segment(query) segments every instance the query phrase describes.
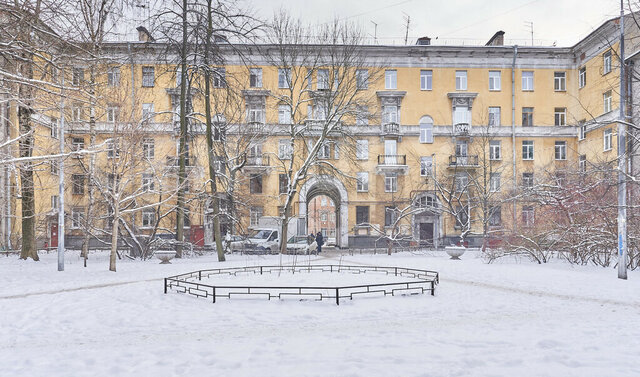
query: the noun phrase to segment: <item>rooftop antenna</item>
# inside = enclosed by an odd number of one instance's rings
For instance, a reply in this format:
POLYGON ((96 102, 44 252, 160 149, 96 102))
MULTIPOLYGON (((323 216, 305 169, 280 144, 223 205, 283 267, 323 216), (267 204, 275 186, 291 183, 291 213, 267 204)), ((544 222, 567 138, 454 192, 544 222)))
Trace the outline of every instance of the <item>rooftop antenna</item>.
POLYGON ((370 22, 374 24, 374 44, 377 44, 377 28, 378 24, 371 20, 370 22))
POLYGON ((531 37, 531 41, 533 47, 534 41, 534 25, 532 21, 524 21, 525 27, 526 27, 530 29, 531 37))
POLYGON ((410 16, 404 12, 403 11, 404 16, 405 17, 403 17, 406 23, 405 40, 404 39, 405 45, 407 45, 408 39, 408 33, 410 26, 410 16))

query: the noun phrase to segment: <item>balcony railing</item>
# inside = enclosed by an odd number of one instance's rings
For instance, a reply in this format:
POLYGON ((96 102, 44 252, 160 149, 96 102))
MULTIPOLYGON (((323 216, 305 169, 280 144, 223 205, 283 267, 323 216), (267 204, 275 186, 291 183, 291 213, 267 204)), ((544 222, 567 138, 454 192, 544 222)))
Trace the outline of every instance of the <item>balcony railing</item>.
POLYGON ((383 124, 383 133, 386 135, 398 135, 399 133, 399 124, 397 123, 385 123, 387 124, 383 124))
POLYGON ((478 167, 478 155, 459 156, 455 155, 449 155, 449 167, 478 167))
POLYGON ((467 123, 459 123, 454 125, 454 134, 459 136, 468 135, 470 130, 470 125, 467 123))
POLYGON ((270 165, 269 155, 268 155, 262 154, 264 155, 253 155, 247 156, 247 161, 246 166, 251 167, 265 167, 270 165))
POLYGON ((407 165, 406 164, 406 155, 378 155, 378 165, 389 166, 407 165))
POLYGON ((260 134, 264 132, 265 130, 265 124, 262 122, 257 122, 253 121, 255 122, 249 122, 247 125, 247 129, 248 133, 256 134, 260 134))
MULTIPOLYGON (((169 167, 175 167, 175 168, 179 167, 179 157, 175 156, 167 156, 166 159, 166 165, 169 167)), ((195 156, 190 156, 185 158, 185 166, 187 167, 191 167, 195 166, 196 160, 195 156)))

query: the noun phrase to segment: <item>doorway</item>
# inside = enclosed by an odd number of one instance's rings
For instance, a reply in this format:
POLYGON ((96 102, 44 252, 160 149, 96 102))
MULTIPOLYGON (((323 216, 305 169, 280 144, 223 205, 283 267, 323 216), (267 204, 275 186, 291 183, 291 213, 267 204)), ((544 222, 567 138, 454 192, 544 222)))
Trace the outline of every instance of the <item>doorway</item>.
POLYGON ((420 243, 423 244, 427 244, 431 245, 433 244, 434 232, 434 224, 430 222, 431 223, 420 223, 419 230, 419 235, 420 243))

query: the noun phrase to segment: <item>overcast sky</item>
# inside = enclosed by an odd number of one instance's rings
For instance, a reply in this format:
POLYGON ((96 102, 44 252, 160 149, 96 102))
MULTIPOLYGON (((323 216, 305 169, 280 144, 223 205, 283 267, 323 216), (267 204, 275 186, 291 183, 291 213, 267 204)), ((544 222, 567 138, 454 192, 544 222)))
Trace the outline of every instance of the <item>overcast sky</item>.
POLYGON ((619 15, 619 0, 252 0, 244 0, 252 4, 257 16, 269 17, 280 7, 287 9, 291 14, 311 23, 331 21, 334 17, 356 21, 373 39, 374 27, 373 22, 377 23, 377 37, 380 44, 404 44, 406 17, 410 16, 409 44, 413 44, 418 36, 430 36, 433 44, 484 44, 498 30, 505 31, 505 44, 531 45, 531 31, 525 22, 533 22, 534 45, 552 45, 555 41, 558 46, 572 46, 608 19, 619 15))

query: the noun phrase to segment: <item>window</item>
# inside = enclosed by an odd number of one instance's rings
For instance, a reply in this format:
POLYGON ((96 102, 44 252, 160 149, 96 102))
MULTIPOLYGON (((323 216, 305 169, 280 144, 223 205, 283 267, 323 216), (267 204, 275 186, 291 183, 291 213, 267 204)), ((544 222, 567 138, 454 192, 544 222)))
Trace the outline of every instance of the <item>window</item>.
POLYGON ((501 160, 501 141, 499 140, 490 140, 489 145, 490 151, 489 149, 490 155, 490 160, 501 160))
POLYGON ((421 90, 432 90, 432 70, 421 70, 420 73, 420 86, 421 90))
POLYGON ((525 160, 533 160, 534 158, 534 142, 529 140, 524 140, 526 141, 522 141, 522 159, 525 160))
POLYGON ((75 195, 84 195, 84 175, 78 174, 73 174, 72 177, 72 194, 75 195))
POLYGON ((533 91, 534 89, 534 72, 532 71, 523 71, 522 74, 522 91, 533 91))
POLYGON ((288 88, 290 87, 291 77, 291 69, 289 68, 279 68, 278 71, 278 87, 281 88, 288 88))
POLYGON ((579 127, 579 131, 578 140, 583 140, 586 138, 587 128, 586 124, 583 122, 582 121, 579 127))
POLYGON ((501 174, 499 173, 491 173, 490 176, 490 192, 499 192, 501 187, 501 174))
POLYGON ((386 175, 385 178, 385 192, 397 192, 397 176, 395 175, 386 175))
POLYGON ((396 223, 398 216, 397 208, 394 206, 385 206, 385 226, 392 226, 396 223))
POLYGON ((567 148, 566 141, 556 141, 555 144, 555 159, 558 160, 566 160, 567 148))
POLYGON ((262 86, 262 68, 250 68, 249 73, 250 88, 261 88, 262 86))
POLYGON ((287 174, 279 174, 279 194, 287 193, 288 191, 288 178, 287 174))
POLYGON ((50 120, 50 134, 52 138, 57 139, 58 139, 59 136, 58 119, 52 117, 50 120))
POLYGON ((80 104, 74 104, 72 107, 72 117, 73 121, 82 121, 84 118, 84 109, 82 105, 80 104))
POLYGON ((356 190, 359 192, 365 192, 369 191, 369 173, 362 171, 356 173, 356 190))
POLYGON ((155 151, 155 146, 154 139, 152 138, 147 138, 143 139, 143 157, 149 160, 153 160, 154 159, 155 151))
POLYGON ((320 147, 318 151, 318 158, 323 159, 329 159, 331 156, 331 147, 330 143, 325 141, 320 147))
POLYGON ((55 210, 56 209, 58 209, 59 205, 59 197, 58 195, 54 195, 52 196, 51 197, 51 208, 55 210))
POLYGON ((529 127, 533 126, 533 107, 523 107, 522 110, 522 126, 525 127, 529 127))
POLYGON ((421 123, 420 126, 420 143, 432 143, 434 142, 433 135, 433 124, 431 123, 421 123))
POLYGON ((610 151, 612 148, 612 130, 613 129, 609 128, 603 131, 603 133, 604 151, 610 151))
POLYGON ((369 218, 369 206, 356 206, 356 224, 367 224, 370 222, 369 218))
POLYGON ((369 73, 367 69, 358 69, 356 72, 356 83, 357 89, 362 90, 368 89, 368 87, 369 73))
POLYGON ((84 208, 78 207, 74 208, 72 208, 71 221, 71 228, 77 229, 82 227, 84 220, 83 222, 84 214, 84 208))
POLYGON ((262 104, 251 103, 247 105, 247 122, 252 123, 264 123, 264 116, 265 112, 264 105, 262 104))
POLYGON ((71 147, 72 151, 79 151, 84 149, 85 147, 84 138, 79 138, 76 137, 72 138, 72 143, 71 147))
POLYGON ((383 109, 383 120, 384 124, 394 123, 398 123, 398 107, 396 106, 384 106, 383 109))
POLYGON ((420 208, 433 208, 437 207, 435 199, 433 196, 423 195, 424 196, 420 196, 414 201, 414 206, 420 208))
POLYGON ((152 103, 143 103, 142 106, 142 120, 144 121, 153 122, 155 113, 154 108, 154 104, 152 103))
POLYGON ((606 91, 608 92, 603 93, 604 113, 607 113, 611 111, 612 109, 612 92, 610 91, 606 91))
POLYGON ((535 222, 534 215, 534 208, 531 206, 523 206, 522 211, 522 221, 523 225, 529 227, 534 225, 534 220, 535 222))
POLYGON ((554 90, 557 91, 566 91, 566 72, 554 72, 554 90))
POLYGON ((456 71, 455 76, 456 90, 467 90, 467 71, 456 71))
POLYGON ((431 156, 422 156, 420 160, 420 175, 423 176, 430 176, 432 175, 433 165, 433 157, 431 156))
POLYGON ((356 125, 360 126, 364 126, 369 124, 369 119, 368 106, 360 105, 359 104, 356 108, 356 125))
POLYGON ((397 71, 395 70, 386 70, 385 73, 385 89, 397 89, 397 71))
POLYGON ((73 86, 78 86, 84 83, 84 68, 74 67, 72 73, 72 80, 73 86))
POLYGON ((262 175, 258 174, 251 174, 249 183, 250 187, 250 193, 255 194, 260 194, 263 192, 262 189, 262 182, 263 178, 262 175))
POLYGON ((525 188, 532 188, 534 185, 534 177, 533 173, 523 173, 522 178, 522 186, 525 188))
POLYGON ((464 139, 457 139, 456 142, 455 149, 455 153, 456 157, 467 157, 468 155, 468 141, 464 139))
POLYGON ((153 66, 143 66, 142 69, 142 87, 154 87, 155 75, 155 71, 153 66))
POLYGON ((489 209, 489 225, 492 226, 501 226, 501 207, 499 206, 491 206, 489 209))
POLYGON ((501 71, 489 71, 489 90, 492 91, 497 91, 501 90, 501 71))
POLYGON ((113 191, 117 190, 120 182, 120 176, 115 174, 108 174, 107 178, 108 178, 107 184, 107 188, 111 191, 113 192, 113 191))
POLYGON ((148 173, 144 173, 142 176, 142 190, 146 192, 148 191, 152 191, 155 189, 155 185, 153 177, 153 175, 148 173))
POLYGON ((118 121, 119 113, 119 107, 115 106, 111 106, 107 107, 107 122, 114 123, 118 121))
POLYGON ((359 160, 368 160, 369 156, 368 140, 362 140, 362 139, 356 141, 356 158, 359 160))
POLYGON ((317 72, 317 89, 320 90, 327 90, 330 88, 329 75, 329 70, 327 69, 318 69, 317 72))
POLYGON ((279 105, 278 108, 278 118, 279 124, 291 124, 291 108, 290 106, 285 104, 286 105, 279 105))
POLYGON ((466 189, 469 183, 469 178, 468 174, 464 173, 456 173, 455 177, 454 186, 456 192, 464 192, 466 189))
POLYGON ((327 205, 327 198, 323 196, 321 199, 321 206, 323 207, 327 205))
POLYGON ((488 125, 491 127, 496 126, 500 126, 501 124, 501 108, 499 107, 489 107, 488 110, 488 125))
POLYGON ((463 123, 468 124, 469 122, 469 108, 466 106, 456 106, 454 110, 453 116, 454 120, 454 124, 459 124, 463 123))
POLYGON ((106 141, 107 153, 107 157, 110 158, 118 158, 119 156, 119 144, 116 140, 110 139, 106 141))
POLYGON ((155 222, 155 211, 152 209, 144 209, 142 212, 142 227, 145 228, 149 228, 154 226, 155 222))
POLYGON ((112 87, 116 87, 119 86, 120 82, 120 68, 118 67, 110 67, 109 69, 108 67, 107 78, 107 82, 108 86, 112 87))
POLYGON ((278 156, 279 158, 284 160, 289 159, 291 159, 292 155, 292 149, 290 144, 290 140, 286 139, 281 139, 280 141, 279 139, 278 150, 278 156))
POLYGON ((554 115, 555 126, 565 126, 566 124, 566 108, 554 108, 554 115))
POLYGON ((213 69, 212 74, 212 86, 215 88, 225 88, 226 86, 226 69, 223 67, 218 67, 213 69))
POLYGON ((585 171, 586 173, 586 166, 587 164, 586 155, 580 155, 579 158, 579 171, 584 173, 585 171))
POLYGON ((50 171, 52 175, 59 175, 59 162, 54 160, 49 162, 50 166, 50 171))
POLYGON ((326 222, 328 218, 327 213, 323 212, 322 214, 321 212, 321 220, 322 222, 326 222))
POLYGON ((259 220, 263 215, 263 207, 250 207, 250 226, 254 227, 259 225, 259 220))
POLYGON ((455 223, 454 227, 457 229, 462 229, 460 228, 468 229, 470 225, 469 216, 469 210, 468 206, 459 206, 456 208, 455 223))
POLYGON ((603 75, 608 73, 611 72, 612 66, 612 53, 610 49, 603 54, 603 75))
POLYGON ((586 84, 587 79, 586 72, 586 67, 581 67, 579 70, 579 88, 583 88, 586 84))

